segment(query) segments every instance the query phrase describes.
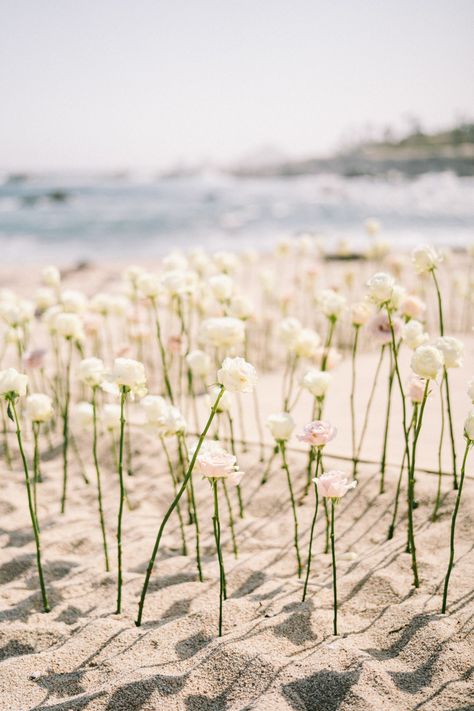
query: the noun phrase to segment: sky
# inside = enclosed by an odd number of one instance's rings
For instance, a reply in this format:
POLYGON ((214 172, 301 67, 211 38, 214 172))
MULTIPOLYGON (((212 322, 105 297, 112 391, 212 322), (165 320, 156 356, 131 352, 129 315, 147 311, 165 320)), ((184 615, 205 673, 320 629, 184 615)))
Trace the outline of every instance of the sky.
POLYGON ((193 164, 205 161, 227 166, 270 146, 289 158, 327 154, 368 125, 406 127, 409 117, 416 117, 426 129, 444 127, 460 116, 474 118, 474 0, 0 0, 0 170, 118 170, 130 168, 165 168, 179 163, 193 164))

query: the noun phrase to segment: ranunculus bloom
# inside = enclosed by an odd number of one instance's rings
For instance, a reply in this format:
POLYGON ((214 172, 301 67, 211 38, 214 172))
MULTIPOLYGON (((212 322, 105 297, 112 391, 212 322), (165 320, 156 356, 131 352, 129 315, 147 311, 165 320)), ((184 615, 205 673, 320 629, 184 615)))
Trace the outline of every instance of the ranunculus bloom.
MULTIPOLYGON (((216 411, 219 413, 225 412, 229 412, 231 410, 233 402, 233 397, 230 392, 224 391, 219 400, 218 406, 216 411)), ((214 385, 209 388, 208 396, 209 408, 213 407, 220 392, 221 392, 221 388, 217 385, 214 385)))
POLYGON ((317 420, 310 423, 303 428, 303 434, 296 437, 301 441, 307 443, 315 447, 320 447, 324 446, 336 436, 337 430, 330 423, 323 421, 317 420))
POLYGON ((105 428, 109 431, 117 431, 120 427, 120 405, 113 403, 105 403, 102 409, 101 418, 105 428))
POLYGON ((420 319, 426 310, 426 306, 424 302, 418 297, 414 295, 405 296, 400 305, 400 310, 403 315, 410 318, 415 319, 420 319))
POLYGON ((210 440, 203 443, 197 456, 195 467, 196 471, 204 477, 211 479, 225 479, 231 483, 237 485, 244 473, 240 471, 236 462, 236 457, 228 452, 216 441, 210 440))
POLYGON ((435 249, 428 245, 421 245, 412 250, 412 262, 415 268, 415 271, 419 274, 425 273, 434 270, 442 260, 442 256, 437 253, 435 249))
POLYGON ((395 281, 393 277, 387 273, 379 272, 372 276, 367 283, 369 300, 379 306, 389 302, 395 285, 395 281))
POLYGON ((252 392, 257 381, 257 376, 255 368, 242 357, 232 358, 228 357, 223 360, 222 366, 217 373, 218 382, 231 392, 241 392, 248 393, 252 392))
POLYGON ((437 339, 434 344, 437 349, 441 351, 444 357, 444 364, 446 368, 454 368, 461 367, 463 363, 464 344, 459 339, 449 336, 445 336, 437 339))
POLYGON ((78 377, 81 382, 91 387, 97 387, 105 380, 105 367, 103 362, 100 358, 90 357, 82 360, 79 365, 79 370, 78 377))
POLYGON ((6 396, 4 395, 14 394, 20 396, 25 396, 28 383, 28 376, 20 373, 15 368, 8 368, 8 369, 0 371, 0 395, 6 396))
POLYGON ((342 295, 331 289, 323 289, 317 296, 317 301, 324 315, 330 319, 336 319, 340 317, 346 305, 346 298, 342 295))
POLYGON ((216 318, 210 318, 202 322, 200 329, 200 337, 203 342, 216 348, 231 348, 243 343, 245 338, 245 324, 242 320, 231 317, 218 317, 216 318))
POLYGON ((272 435, 276 441, 285 441, 289 439, 295 427, 295 423, 291 415, 287 411, 270 415, 267 419, 266 423, 272 435))
MULTIPOLYGON (((378 344, 383 345, 390 343, 392 339, 390 325, 390 321, 388 316, 385 312, 381 312, 369 320, 367 327, 367 331, 371 339, 378 344)), ((395 338, 399 337, 402 326, 401 320, 396 317, 391 317, 395 338)))
POLYGON ((353 325, 361 326, 365 325, 371 316, 373 312, 373 308, 368 302, 360 301, 362 302, 357 302, 351 305, 351 321, 353 325))
POLYGON ((211 360, 209 355, 201 350, 197 349, 190 352, 186 357, 186 362, 193 376, 203 378, 207 376, 211 368, 211 360))
POLYGON ((413 319, 402 326, 402 336, 403 340, 408 347, 414 350, 425 343, 429 340, 428 334, 424 332, 423 324, 415 319, 413 319))
POLYGON ((26 413, 29 419, 33 422, 45 422, 50 420, 54 414, 51 399, 48 395, 40 393, 35 393, 30 395, 26 399, 26 413))
POLYGON ((92 405, 88 402, 80 402, 73 406, 72 412, 73 418, 78 425, 85 429, 93 425, 93 409, 92 405))
POLYGON ((465 435, 470 441, 474 441, 474 411, 471 411, 467 417, 464 424, 464 431, 465 435))
POLYGON ((112 374, 112 380, 119 388, 124 387, 128 388, 135 395, 142 398, 146 393, 146 377, 144 365, 140 362, 133 359, 125 358, 115 358, 112 374))
POLYGON ((208 282, 211 292, 215 299, 222 302, 229 301, 232 296, 234 288, 234 283, 232 278, 226 274, 219 274, 211 277, 208 282))
POLYGON ((46 267, 42 271, 41 276, 43 283, 47 286, 52 287, 56 287, 60 284, 61 278, 60 273, 57 267, 51 265, 46 267))
POLYGON ((422 345, 415 350, 412 356, 411 363, 411 367, 414 373, 420 377, 423 378, 435 379, 443 367, 444 363, 443 355, 440 350, 433 346, 427 345, 422 345))
POLYGON ((320 342, 320 335, 313 330, 308 328, 305 328, 300 330, 292 344, 290 350, 297 356, 309 359, 314 357, 320 342))
POLYGON ((288 348, 292 347, 302 329, 302 325, 298 319, 293 317, 286 317, 279 323, 277 331, 280 339, 288 348))
POLYGON ((58 334, 68 339, 78 340, 76 341, 82 340, 84 336, 82 319, 75 313, 58 313, 55 319, 55 328, 58 334))
POLYGON ((315 369, 311 369, 303 376, 302 385, 315 397, 320 398, 324 396, 332 379, 332 375, 328 372, 315 369))
POLYGON ((337 470, 331 470, 314 479, 313 480, 317 487, 319 495, 323 497, 338 500, 344 496, 349 490, 354 489, 357 485, 357 481, 354 480, 350 481, 344 472, 337 470))
POLYGON ((426 384, 426 380, 416 375, 412 375, 409 381, 408 388, 408 395, 413 403, 421 403, 423 399, 426 384))

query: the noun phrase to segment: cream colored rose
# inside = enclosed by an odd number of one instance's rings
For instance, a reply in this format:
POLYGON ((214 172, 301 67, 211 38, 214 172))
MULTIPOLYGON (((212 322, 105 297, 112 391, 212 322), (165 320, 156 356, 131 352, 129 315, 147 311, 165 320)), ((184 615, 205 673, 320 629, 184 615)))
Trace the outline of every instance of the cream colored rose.
POLYGON ((257 381, 257 376, 255 368, 243 358, 239 357, 233 358, 224 358, 221 369, 217 372, 218 382, 231 392, 241 392, 248 393, 253 391, 257 381))
POLYGON ((100 358, 90 357, 92 358, 83 359, 80 363, 78 377, 81 382, 91 387, 97 387, 105 380, 105 367, 103 362, 100 358))
POLYGON ((290 413, 285 412, 281 412, 270 415, 267 419, 266 424, 275 440, 278 441, 287 441, 291 436, 296 425, 290 413))
POLYGON ((454 368, 461 367, 463 364, 464 344, 460 340, 453 337, 445 336, 437 339, 434 344, 442 353, 444 357, 444 364, 446 368, 454 368))
POLYGON ((28 384, 28 376, 20 373, 14 368, 8 368, 8 369, 0 371, 0 395, 12 395, 25 396, 28 384))
POLYGON ((415 374, 422 378, 429 379, 436 379, 444 364, 443 354, 435 347, 430 345, 421 345, 414 352, 411 359, 411 368, 415 374))
POLYGON ((29 395, 26 399, 26 416, 33 422, 46 422, 50 420, 54 413, 51 399, 48 395, 41 393, 36 393, 29 395))

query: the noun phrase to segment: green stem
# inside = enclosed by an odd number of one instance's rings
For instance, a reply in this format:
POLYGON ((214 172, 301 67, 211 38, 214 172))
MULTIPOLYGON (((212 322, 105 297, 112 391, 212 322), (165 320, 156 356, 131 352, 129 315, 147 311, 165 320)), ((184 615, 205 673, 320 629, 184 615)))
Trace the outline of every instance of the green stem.
POLYGON ((65 400, 63 414, 63 488, 61 502, 61 514, 65 513, 67 491, 68 471, 68 455, 69 433, 69 415, 70 393, 70 376, 72 356, 72 348, 73 346, 72 339, 68 339, 69 345, 69 350, 66 367, 65 390, 65 400))
POLYGON ((231 532, 232 545, 234 557, 237 559, 238 557, 238 550, 235 532, 235 524, 232 507, 231 501, 229 495, 227 485, 224 478, 222 481, 226 503, 228 511, 229 519, 229 525, 231 532))
POLYGON ((11 470, 12 468, 12 461, 9 443, 8 440, 8 432, 7 421, 5 416, 4 405, 2 401, 1 409, 2 413, 2 417, 4 441, 4 449, 5 457, 8 469, 11 470))
POLYGON ((109 563, 107 541, 104 514, 103 509, 101 479, 97 449, 97 405, 96 401, 97 393, 97 387, 93 387, 92 401, 93 415, 93 457, 96 474, 99 518, 102 537, 103 548, 105 563, 105 569, 108 573, 110 569, 109 563))
POLYGON ((352 452, 353 461, 355 462, 356 458, 356 428, 355 405, 356 372, 356 358, 360 328, 361 326, 355 325, 355 330, 351 356, 351 387, 350 400, 351 422, 351 430, 352 452))
MULTIPOLYGON (((234 433, 233 420, 229 412, 227 412, 228 418, 232 454, 236 457, 236 453, 234 433)), ((244 507, 241 488, 239 484, 236 487, 238 501, 239 511, 239 516, 241 519, 244 518, 244 507)))
MULTIPOLYGON (((303 603, 306 597, 311 566, 312 556, 312 550, 314 533, 318 511, 319 497, 317 486, 314 483, 315 499, 315 508, 311 526, 310 535, 307 563, 306 574, 303 592, 303 603)), ((315 478, 319 477, 318 476, 321 457, 321 449, 317 447, 315 478)))
POLYGON ((434 522, 437 518, 439 509, 441 502, 442 476, 442 450, 444 437, 445 423, 445 410, 443 396, 443 387, 444 379, 442 379, 440 385, 441 425, 440 436, 438 448, 438 475, 436 499, 432 515, 432 521, 434 522))
POLYGON ((301 578, 302 570, 301 558, 299 549, 298 534, 298 521, 297 517, 296 506, 293 489, 289 468, 287 464, 285 442, 282 440, 278 440, 278 444, 280 449, 282 460, 282 464, 287 476, 287 482, 289 491, 294 523, 294 545, 296 554, 297 568, 297 574, 298 578, 301 578))
POLYGON ((120 489, 120 494, 117 527, 117 549, 118 571, 117 598, 116 614, 120 614, 122 605, 122 523, 125 493, 123 477, 124 431, 125 433, 125 420, 124 411, 127 394, 126 387, 121 387, 120 412, 120 428, 119 451, 118 470, 120 489))
POLYGON ((41 549, 40 534, 37 519, 35 514, 29 476, 28 466, 26 457, 23 446, 21 431, 15 404, 15 398, 10 396, 9 401, 13 415, 16 428, 16 434, 19 448, 24 470, 30 516, 32 524, 35 541, 37 566, 40 584, 43 606, 45 613, 50 611, 41 560, 41 549))
POLYGON ((357 464, 368 427, 368 423, 378 380, 385 350, 385 345, 381 347, 379 359, 376 368, 372 385, 367 404, 362 428, 356 455, 356 459, 354 463, 354 468, 356 469, 357 464))
MULTIPOLYGON (((191 477, 189 481, 189 486, 190 498, 192 509, 192 516, 195 528, 196 540, 196 561, 198 572, 198 578, 201 583, 204 579, 202 570, 200 548, 200 530, 197 506, 194 488, 193 478, 191 477)), ((178 450, 183 470, 183 477, 185 470, 184 459, 182 454, 181 445, 183 445, 187 456, 187 452, 184 437, 178 435, 178 450)), ((186 461, 189 460, 188 456, 186 461)))
POLYGON ((221 385, 221 390, 217 397, 211 410, 211 412, 206 424, 200 436, 181 486, 173 501, 165 514, 159 529, 157 535, 150 559, 148 564, 143 587, 140 598, 137 618, 135 622, 136 626, 140 626, 142 620, 144 604, 149 583, 164 529, 174 509, 177 505, 187 486, 188 482, 191 477, 197 457, 217 410, 219 402, 224 392, 224 387, 221 385))
POLYGON ((217 480, 213 478, 212 482, 214 505, 213 526, 217 552, 220 576, 219 587, 219 616, 218 631, 219 637, 223 636, 222 635, 223 604, 223 600, 226 599, 226 588, 225 573, 221 547, 221 530, 220 525, 217 486, 217 480))
MULTIPOLYGON (((170 456, 163 437, 160 438, 160 439, 167 462, 170 475, 172 480, 174 493, 176 496, 177 490, 177 480, 174 473, 173 466, 170 456)), ((177 512, 179 523, 182 546, 182 555, 185 556, 187 555, 187 544, 185 535, 185 531, 183 519, 180 505, 178 502, 177 508, 177 512)))
POLYGON ((334 635, 338 635, 337 622, 337 573, 336 566, 335 543, 335 503, 334 499, 331 499, 331 544, 332 560, 333 582, 333 602, 334 608, 333 627, 334 635))
POLYGON ((154 314, 157 339, 159 347, 164 379, 166 392, 172 404, 174 405, 174 401, 173 394, 169 377, 168 369, 165 350, 162 339, 161 330, 156 299, 152 298, 151 301, 154 314))
POLYGON ((384 432, 383 446, 381 460, 381 473, 379 493, 383 494, 385 490, 385 479, 386 459, 390 419, 393 385, 395 373, 393 366, 391 367, 388 382, 388 390, 386 412, 384 432))
POLYGON ((444 585, 442 608, 442 614, 446 612, 449 581, 454 563, 455 547, 454 549, 455 537, 455 531, 456 521, 460 504, 465 474, 466 463, 469 450, 472 445, 472 441, 467 439, 461 470, 459 486, 457 493, 455 505, 452 516, 450 538, 450 553, 448 567, 444 585))

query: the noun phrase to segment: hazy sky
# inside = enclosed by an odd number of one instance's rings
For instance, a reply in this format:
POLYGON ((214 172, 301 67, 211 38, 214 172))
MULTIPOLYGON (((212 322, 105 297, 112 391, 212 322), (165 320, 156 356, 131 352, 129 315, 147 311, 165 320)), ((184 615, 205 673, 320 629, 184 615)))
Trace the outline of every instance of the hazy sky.
POLYGON ((275 146, 287 155, 322 154, 336 146, 344 134, 367 123, 400 125, 406 115, 416 115, 427 128, 447 124, 459 114, 474 117, 474 0, 0 0, 0 169, 162 167, 177 161, 192 162, 205 159, 221 162, 232 161, 265 145, 275 146))

